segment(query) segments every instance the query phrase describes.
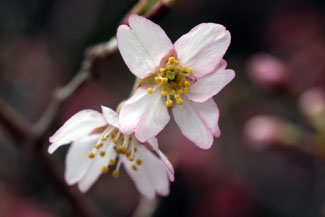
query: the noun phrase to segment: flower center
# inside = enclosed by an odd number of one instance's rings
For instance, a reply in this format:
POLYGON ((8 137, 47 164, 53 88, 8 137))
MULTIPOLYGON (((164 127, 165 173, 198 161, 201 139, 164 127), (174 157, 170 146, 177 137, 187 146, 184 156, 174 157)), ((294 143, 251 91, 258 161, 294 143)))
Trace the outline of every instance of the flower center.
POLYGON ((102 173, 108 173, 110 166, 116 166, 112 173, 113 176, 117 178, 120 174, 119 171, 121 164, 121 157, 127 157, 129 161, 133 161, 135 162, 132 166, 133 171, 137 171, 137 166, 140 166, 142 164, 142 160, 137 157, 137 143, 134 134, 128 136, 121 133, 118 129, 111 126, 108 126, 104 131, 91 152, 89 153, 88 157, 92 159, 96 157, 103 157, 107 154, 109 155, 107 165, 102 168, 102 173))
POLYGON ((192 68, 188 68, 185 66, 180 66, 180 61, 175 59, 172 55, 168 60, 164 67, 159 68, 157 71, 154 79, 157 84, 157 86, 153 88, 148 88, 147 91, 150 95, 151 94, 158 89, 161 91, 161 95, 166 98, 166 106, 171 107, 173 106, 173 100, 179 105, 183 105, 183 100, 181 95, 188 93, 188 88, 194 80, 189 77, 192 73, 192 68))

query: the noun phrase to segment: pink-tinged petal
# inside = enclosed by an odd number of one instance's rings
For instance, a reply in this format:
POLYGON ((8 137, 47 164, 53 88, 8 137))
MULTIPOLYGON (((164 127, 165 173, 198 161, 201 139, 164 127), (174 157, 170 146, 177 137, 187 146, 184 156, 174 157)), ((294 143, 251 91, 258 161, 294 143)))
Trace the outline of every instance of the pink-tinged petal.
POLYGON ((129 161, 126 157, 123 157, 122 160, 127 172, 134 181, 137 188, 141 193, 149 199, 153 199, 155 196, 155 192, 160 195, 165 196, 169 194, 169 183, 168 176, 166 170, 160 160, 150 151, 142 145, 138 145, 137 159, 138 158, 142 159, 142 164, 139 166, 137 166, 137 172, 132 169, 133 162, 129 161))
POLYGON ((72 185, 78 182, 84 176, 88 169, 92 160, 88 156, 91 151, 99 138, 99 135, 92 135, 79 140, 72 143, 70 147, 66 156, 65 167, 65 178, 66 182, 70 185, 72 185))
POLYGON ((148 19, 144 17, 134 14, 129 17, 129 25, 136 35, 143 46, 149 54, 153 62, 156 66, 160 65, 162 59, 169 53, 173 50, 173 44, 162 28, 158 25, 148 19))
POLYGON ((150 104, 141 119, 135 131, 135 135, 139 141, 144 142, 153 137, 157 135, 166 125, 169 122, 170 118, 169 113, 168 115, 168 110, 161 96, 161 94, 159 90, 155 90, 153 94, 151 94, 152 96, 150 104))
POLYGON ((166 107, 163 103, 161 96, 157 89, 153 94, 147 94, 147 87, 140 87, 131 98, 124 103, 121 109, 119 117, 119 128, 122 133, 127 134, 131 134, 132 132, 136 132, 136 135, 140 141, 146 140, 146 138, 150 138, 154 136, 162 130, 165 125, 166 125, 170 118, 166 107))
POLYGON ((156 69, 160 64, 161 60, 172 50, 173 50, 173 46, 170 40, 163 30, 156 24, 145 18, 137 15, 131 15, 129 18, 129 23, 130 27, 125 25, 120 26, 117 31, 117 42, 119 50, 124 61, 128 67, 131 72, 136 76, 142 79, 147 77, 151 75, 156 69))
POLYGON ((159 156, 161 161, 164 165, 168 174, 169 179, 172 183, 173 182, 175 178, 174 177, 174 169, 171 163, 168 159, 166 155, 158 148, 158 142, 157 138, 154 137, 150 139, 147 142, 151 145, 154 150, 158 155, 159 156))
POLYGON ((110 125, 116 127, 118 127, 118 114, 113 110, 107 107, 103 106, 101 106, 103 116, 104 116, 106 122, 110 125))
POLYGON ((93 158, 91 163, 87 171, 79 182, 78 186, 81 192, 85 192, 89 190, 90 188, 96 181, 102 173, 102 169, 103 167, 108 165, 108 163, 115 151, 113 149, 114 145, 110 144, 108 148, 106 150, 106 154, 103 156, 99 156, 99 153, 96 154, 95 158, 93 158))
POLYGON ((145 88, 139 87, 132 97, 125 102, 124 103, 121 108, 121 110, 119 116, 119 128, 121 132, 128 135, 135 131, 136 128, 142 117, 145 113, 148 108, 149 107, 152 100, 152 95, 148 94, 145 88))
POLYGON ((234 71, 230 69, 218 68, 217 70, 201 78, 200 78, 193 84, 189 87, 189 91, 187 95, 188 98, 193 101, 198 102, 204 102, 218 93, 235 77, 235 73, 234 71))
POLYGON ((143 46, 137 37, 137 35, 129 27, 125 25, 121 25, 117 31, 117 42, 120 53, 125 63, 131 72, 137 77, 142 79, 148 76, 153 73, 158 65, 155 64, 151 58, 151 57, 147 51, 143 46))
POLYGON ((214 101, 212 97, 206 101, 202 103, 188 101, 191 106, 196 112, 200 117, 203 122, 204 122, 206 126, 215 137, 220 137, 221 133, 218 122, 220 113, 218 107, 214 101))
POLYGON ((96 128, 101 127, 106 125, 106 122, 103 117, 100 113, 94 110, 82 110, 74 115, 68 120, 64 124, 53 136, 49 138, 49 142, 54 143, 49 146, 48 151, 51 154, 59 147, 77 140, 82 137, 88 134, 96 128))
POLYGON ((190 32, 184 35, 176 41, 174 45, 178 58, 182 65, 193 68, 193 75, 196 77, 201 77, 207 74, 212 72, 217 66, 219 62, 223 57, 226 51, 229 46, 231 38, 229 31, 226 30, 224 26, 218 24, 210 23, 202 23, 193 28, 190 32))
POLYGON ((212 104, 213 100, 211 99, 204 103, 200 103, 192 102, 184 98, 183 101, 183 105, 179 106, 174 106, 172 110, 175 120, 180 129, 184 136, 185 136, 199 147, 203 149, 209 149, 213 143, 213 134, 214 132, 217 136, 217 132, 219 128, 217 122, 219 115, 219 111, 212 104))

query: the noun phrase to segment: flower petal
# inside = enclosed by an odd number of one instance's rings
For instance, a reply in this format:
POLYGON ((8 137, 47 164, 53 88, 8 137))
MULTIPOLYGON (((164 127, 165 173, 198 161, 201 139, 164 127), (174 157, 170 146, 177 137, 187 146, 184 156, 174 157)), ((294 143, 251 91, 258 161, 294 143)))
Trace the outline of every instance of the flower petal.
POLYGON ((161 162, 154 154, 142 145, 137 145, 138 149, 137 156, 141 159, 143 163, 139 166, 137 166, 137 171, 134 171, 132 168, 133 163, 125 157, 122 158, 122 160, 127 172, 134 181, 136 186, 141 193, 149 199, 153 199, 155 196, 155 191, 157 194, 165 196, 169 194, 169 183, 168 176, 163 164, 161 162))
POLYGON ((219 129, 218 124, 219 112, 212 98, 203 103, 192 102, 184 98, 183 101, 183 105, 173 107, 172 111, 176 122, 184 136, 185 136, 199 147, 203 149, 207 149, 210 148, 213 142, 213 134, 218 135, 219 129))
POLYGON ((235 73, 234 71, 230 69, 226 69, 223 67, 218 67, 218 69, 213 72, 203 77, 198 79, 195 83, 190 86, 187 96, 190 100, 197 102, 204 102, 218 93, 235 77, 235 73))
POLYGON ((221 134, 218 122, 220 113, 218 107, 214 101, 213 98, 211 98, 206 101, 202 103, 193 102, 189 101, 189 102, 191 106, 196 112, 200 117, 205 124, 206 126, 215 137, 220 137, 221 134))
POLYGON ((84 176, 87 171, 92 160, 88 156, 91 151, 99 138, 99 135, 92 135, 79 140, 72 143, 70 147, 66 156, 65 167, 65 178, 66 182, 70 185, 72 185, 78 182, 84 176))
POLYGON ((103 115, 107 123, 112 126, 117 127, 118 127, 118 114, 113 110, 107 107, 103 106, 101 106, 102 112, 103 115))
POLYGON ((193 75, 196 77, 201 77, 213 71, 217 66, 220 60, 221 60, 229 46, 231 37, 229 31, 226 30, 224 26, 218 24, 210 23, 202 23, 193 28, 190 32, 184 35, 176 41, 174 45, 176 50, 178 59, 180 60, 181 64, 193 68, 193 75))
POLYGON ((94 110, 82 110, 74 115, 68 120, 64 124, 53 136, 48 139, 52 144, 49 146, 48 151, 51 154, 59 147, 77 140, 82 137, 85 136, 97 127, 101 127, 107 125, 102 115, 98 112, 94 110))
POLYGON ((152 97, 150 105, 147 109, 137 127, 135 131, 135 135, 139 141, 144 142, 153 137, 157 135, 166 125, 169 122, 170 118, 167 108, 162 98, 159 90, 156 90, 152 95, 152 97))
POLYGON ((173 44, 162 28, 158 25, 148 19, 144 17, 134 14, 129 17, 129 24, 131 28, 137 36, 139 40, 142 44, 149 54, 154 64, 158 66, 160 65, 161 61, 165 56, 167 54, 173 49, 173 44))
POLYGON ((129 23, 130 27, 123 25, 120 26, 117 31, 117 41, 119 50, 124 61, 128 67, 131 72, 138 77, 142 79, 152 74, 160 64, 160 63, 164 56, 168 54, 173 48, 173 46, 170 40, 166 34, 158 25, 147 19, 143 17, 134 14, 129 17, 129 23))
POLYGON ((106 154, 103 156, 99 156, 98 154, 93 158, 91 163, 87 171, 80 181, 78 185, 79 188, 81 192, 85 192, 89 190, 91 186, 92 186, 102 173, 102 169, 103 167, 108 165, 109 161, 115 153, 113 149, 114 146, 112 142, 106 150, 106 154))
POLYGON ((140 141, 144 141, 154 136, 161 131, 168 122, 170 118, 166 107, 163 102, 159 91, 154 91, 153 95, 147 93, 146 87, 140 87, 131 98, 124 103, 121 109, 119 118, 119 128, 122 133, 126 134, 130 134, 134 131, 140 141))
POLYGON ((150 138, 147 142, 151 145, 154 150, 158 155, 159 156, 161 161, 164 165, 168 174, 169 179, 172 183, 173 182, 175 178, 174 177, 174 169, 171 163, 168 159, 166 155, 158 148, 158 141, 156 137, 150 138))

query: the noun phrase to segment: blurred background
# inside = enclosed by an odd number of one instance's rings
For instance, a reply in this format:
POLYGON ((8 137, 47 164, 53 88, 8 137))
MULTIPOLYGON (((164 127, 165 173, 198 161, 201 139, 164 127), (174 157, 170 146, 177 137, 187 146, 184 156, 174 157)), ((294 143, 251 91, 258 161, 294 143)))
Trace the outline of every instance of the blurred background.
MULTIPOLYGON (((236 77, 215 99, 221 111, 220 124, 222 135, 208 151, 200 150, 183 137, 172 120, 159 136, 160 146, 170 159, 176 169, 176 180, 171 186, 171 195, 161 199, 154 217, 312 217, 325 216, 325 56, 325 13, 323 0, 245 0, 181 0, 159 23, 173 41, 199 23, 212 22, 223 24, 232 34, 232 43, 225 57, 229 68, 236 70, 236 77)), ((110 0, 0 0, 0 97, 19 111, 31 122, 36 122, 49 103, 54 89, 65 84, 78 71, 86 47, 105 41, 114 36, 120 19, 137 2, 133 0, 116 1, 110 0)), ((4 129, 0 127, 0 217, 52 217, 66 216, 64 200, 48 182, 37 166, 28 159, 23 152, 14 145, 4 129)), ((120 101, 128 97, 134 79, 117 52, 111 59, 100 66, 98 71, 99 77, 82 88, 65 106, 64 113, 57 122, 57 127, 79 110, 89 108, 99 110, 101 104, 115 109, 120 101)), ((130 178, 123 171, 118 180, 104 174, 87 194, 105 216, 122 217, 130 216, 137 205, 139 196, 130 178)), ((63 177, 66 146, 50 157, 63 177)))

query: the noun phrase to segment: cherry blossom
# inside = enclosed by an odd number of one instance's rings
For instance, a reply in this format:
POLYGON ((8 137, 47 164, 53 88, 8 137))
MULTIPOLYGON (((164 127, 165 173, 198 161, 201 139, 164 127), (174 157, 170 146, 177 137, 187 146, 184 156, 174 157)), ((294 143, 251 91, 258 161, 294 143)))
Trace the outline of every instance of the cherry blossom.
POLYGON ((221 25, 213 23, 203 23, 196 26, 188 33, 181 37, 173 44, 165 33, 158 25, 143 17, 132 14, 129 18, 129 25, 121 25, 117 31, 117 42, 120 53, 130 71, 137 77, 143 81, 132 97, 123 104, 120 114, 119 128, 126 135, 134 133, 139 141, 145 141, 155 136, 163 129, 170 119, 168 108, 171 108, 174 118, 182 133, 199 147, 205 149, 211 147, 214 137, 219 137, 221 133, 218 124, 219 110, 212 97, 218 93, 235 77, 235 71, 226 68, 227 64, 223 57, 230 43, 230 33, 221 25))
POLYGON ((83 110, 77 113, 64 123, 64 125, 49 139, 51 143, 48 149, 50 155, 61 146, 71 143, 71 145, 66 156, 65 169, 65 180, 70 185, 77 184, 81 192, 85 192, 89 190, 102 173, 108 173, 111 168, 114 168, 112 175, 118 178, 121 164, 123 164, 127 172, 134 182, 138 190, 145 196, 150 199, 154 198, 156 194, 165 196, 169 194, 169 181, 174 181, 174 171, 173 167, 165 155, 158 149, 158 143, 156 138, 152 138, 145 142, 139 143, 134 135, 125 135, 120 132, 118 128, 118 114, 109 108, 102 106, 102 113, 92 110, 83 110))

